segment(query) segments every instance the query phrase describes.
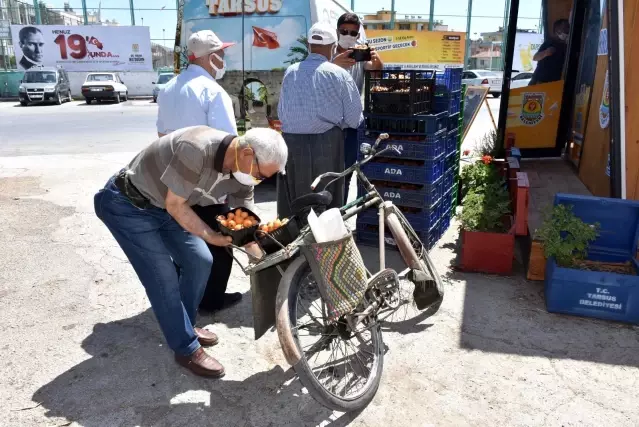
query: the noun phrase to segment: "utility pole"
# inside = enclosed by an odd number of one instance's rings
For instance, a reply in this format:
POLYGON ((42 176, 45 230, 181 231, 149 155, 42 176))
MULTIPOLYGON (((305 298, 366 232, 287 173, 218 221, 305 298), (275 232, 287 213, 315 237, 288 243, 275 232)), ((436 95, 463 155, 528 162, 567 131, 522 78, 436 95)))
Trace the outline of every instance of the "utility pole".
POLYGON ((41 25, 42 23, 39 5, 37 0, 33 0, 35 12, 36 22, 37 25, 41 25))
POLYGON ((134 1, 135 0, 130 0, 130 5, 131 21, 131 25, 134 26, 136 25, 135 22, 134 2, 134 1))
POLYGON ((82 4, 84 21, 84 25, 88 25, 89 24, 87 8, 86 4, 86 0, 82 0, 82 4))
POLYGON ((395 0, 391 0, 391 15, 390 26, 391 30, 394 30, 395 28, 395 0))
POLYGON ((467 25, 466 44, 466 48, 464 66, 465 67, 469 65, 470 52, 471 40, 471 32, 472 10, 472 0, 468 0, 468 6, 467 25))
POLYGON ((429 31, 433 31, 434 29, 434 16, 435 4, 435 0, 430 0, 430 7, 429 26, 429 31))

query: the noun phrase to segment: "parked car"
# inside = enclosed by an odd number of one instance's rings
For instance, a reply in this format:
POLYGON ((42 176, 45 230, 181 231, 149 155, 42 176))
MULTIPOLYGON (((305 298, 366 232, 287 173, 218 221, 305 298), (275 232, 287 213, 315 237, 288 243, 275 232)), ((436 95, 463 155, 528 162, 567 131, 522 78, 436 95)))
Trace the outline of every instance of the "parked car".
POLYGON ((59 105, 66 101, 71 101, 72 97, 69 79, 67 72, 63 68, 47 67, 33 67, 25 72, 19 88, 19 98, 21 106, 27 106, 32 103, 53 102, 59 105))
POLYGON ((102 73, 89 73, 86 78, 86 80, 82 87, 82 93, 85 98, 87 104, 90 104, 94 100, 100 102, 103 100, 112 100, 117 103, 128 100, 128 90, 118 73, 100 72, 102 73))
POLYGON ((489 94, 493 95, 496 99, 501 96, 503 80, 502 74, 498 72, 486 70, 465 70, 462 75, 462 82, 470 86, 483 86, 489 88, 489 94))
POLYGON ((158 78, 157 82, 152 82, 155 86, 153 90, 153 103, 157 102, 157 100, 159 93, 166 85, 175 75, 174 73, 163 73, 158 76, 158 78))
POLYGON ((533 76, 533 72, 523 72, 514 76, 511 80, 511 84, 510 88, 512 89, 524 87, 528 86, 533 76))

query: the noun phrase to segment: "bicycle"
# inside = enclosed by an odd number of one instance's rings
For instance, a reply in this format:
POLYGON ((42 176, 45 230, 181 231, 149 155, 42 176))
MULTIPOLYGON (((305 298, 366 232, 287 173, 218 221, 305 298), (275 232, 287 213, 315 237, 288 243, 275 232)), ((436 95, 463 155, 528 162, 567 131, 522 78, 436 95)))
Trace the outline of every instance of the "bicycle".
MULTIPOLYGON (((422 242, 400 210, 390 202, 385 201, 360 168, 376 157, 396 148, 390 147, 377 151, 382 140, 388 139, 388 134, 381 134, 373 146, 364 143, 361 150, 366 157, 341 173, 326 173, 317 178, 310 189, 314 191, 322 180, 331 179, 324 187, 355 173, 367 193, 340 209, 344 222, 366 209, 377 208, 380 214, 379 229, 379 251, 380 271, 374 275, 367 271, 368 280, 364 296, 354 310, 333 322, 327 321, 327 309, 307 259, 299 254, 312 237, 309 225, 303 226, 294 242, 275 253, 250 262, 246 267, 239 263, 244 272, 251 276, 251 288, 253 293, 256 340, 265 330, 264 325, 275 324, 282 349, 287 360, 294 368, 301 382, 318 402, 330 409, 345 412, 355 411, 364 407, 372 400, 380 384, 383 367, 384 349, 381 324, 393 321, 393 316, 408 305, 421 312, 430 308, 433 313, 438 310, 444 296, 443 284, 422 242), (406 269, 400 273, 385 267, 386 225, 406 265, 406 269), (274 303, 274 318, 263 313, 271 307, 265 285, 273 281, 273 275, 262 284, 255 277, 270 269, 276 269, 281 274, 274 303)), ((331 195, 325 191, 311 194, 294 201, 295 211, 308 211, 310 207, 325 207, 331 203, 331 195)))

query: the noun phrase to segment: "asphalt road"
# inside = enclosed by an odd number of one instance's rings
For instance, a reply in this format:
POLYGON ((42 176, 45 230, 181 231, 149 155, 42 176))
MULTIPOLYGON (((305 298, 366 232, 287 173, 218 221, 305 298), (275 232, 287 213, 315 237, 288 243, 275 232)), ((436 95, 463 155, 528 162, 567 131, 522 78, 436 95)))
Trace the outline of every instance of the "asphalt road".
POLYGON ((126 152, 138 151, 152 141, 156 135, 155 123, 157 115, 157 105, 145 100, 143 101, 129 101, 120 104, 108 103, 88 105, 84 102, 73 102, 60 105, 40 105, 24 107, 17 103, 0 103, 0 157, 31 155, 68 154, 84 154, 126 152))

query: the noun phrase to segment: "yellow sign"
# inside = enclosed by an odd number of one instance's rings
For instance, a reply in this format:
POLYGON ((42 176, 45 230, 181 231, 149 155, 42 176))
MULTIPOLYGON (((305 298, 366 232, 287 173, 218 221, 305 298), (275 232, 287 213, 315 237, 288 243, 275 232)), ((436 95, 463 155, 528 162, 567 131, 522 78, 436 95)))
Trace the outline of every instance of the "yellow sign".
POLYGON ((419 69, 442 69, 448 66, 463 66, 464 61, 466 34, 454 32, 426 31, 399 31, 377 30, 367 30, 366 34, 369 44, 376 49, 386 66, 419 69))
POLYGON ((515 135, 515 146, 522 149, 543 148, 555 148, 561 108, 564 84, 563 80, 555 82, 536 85, 511 90, 508 109, 507 134, 515 135))

